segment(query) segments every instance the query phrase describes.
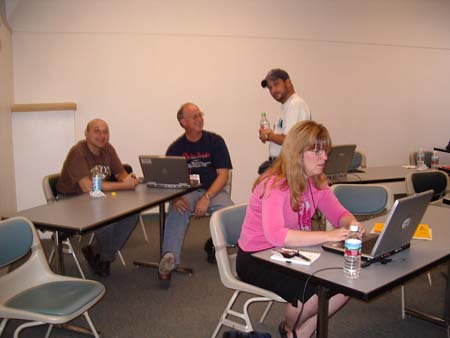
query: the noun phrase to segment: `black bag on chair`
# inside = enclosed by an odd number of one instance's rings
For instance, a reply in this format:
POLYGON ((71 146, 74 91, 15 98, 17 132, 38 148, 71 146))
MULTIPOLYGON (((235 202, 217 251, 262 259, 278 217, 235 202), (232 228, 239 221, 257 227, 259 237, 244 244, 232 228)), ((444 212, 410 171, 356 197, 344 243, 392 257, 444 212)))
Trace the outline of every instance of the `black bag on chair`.
POLYGON ((222 338, 272 338, 271 334, 269 333, 264 333, 253 331, 248 333, 244 333, 236 330, 230 330, 232 331, 227 331, 223 334, 222 338))

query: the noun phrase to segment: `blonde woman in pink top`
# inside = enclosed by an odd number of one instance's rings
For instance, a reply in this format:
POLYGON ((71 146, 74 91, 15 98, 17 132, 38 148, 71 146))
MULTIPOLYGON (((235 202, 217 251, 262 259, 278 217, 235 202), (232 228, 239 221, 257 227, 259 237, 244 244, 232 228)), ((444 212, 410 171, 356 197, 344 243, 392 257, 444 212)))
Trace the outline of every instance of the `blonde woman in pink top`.
MULTIPOLYGON (((326 242, 344 240, 349 232, 348 225, 358 223, 353 215, 346 210, 339 202, 329 188, 323 170, 331 144, 331 140, 328 131, 324 126, 313 121, 301 121, 291 128, 284 142, 280 155, 271 167, 264 173, 255 182, 240 236, 237 260, 237 273, 242 280, 257 286, 273 291, 285 299, 288 303, 285 314, 285 320, 279 325, 280 337, 302 337, 308 338, 312 336, 316 329, 318 298, 315 285, 309 283, 304 291, 306 281, 291 275, 273 265, 268 264, 251 256, 251 253, 275 247, 297 247, 319 245, 326 242), (312 231, 311 220, 317 207, 336 228, 331 231, 312 231)), ((329 299, 329 314, 333 314, 348 301, 348 296, 336 294, 329 299)))

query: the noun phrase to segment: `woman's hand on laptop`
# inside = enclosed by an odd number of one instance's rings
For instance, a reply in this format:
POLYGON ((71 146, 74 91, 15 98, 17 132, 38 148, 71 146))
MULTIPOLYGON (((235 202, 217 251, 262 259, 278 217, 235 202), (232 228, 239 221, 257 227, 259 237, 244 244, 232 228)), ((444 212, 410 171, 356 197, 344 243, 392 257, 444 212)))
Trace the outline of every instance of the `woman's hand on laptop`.
POLYGON ((359 228, 359 233, 360 231, 361 236, 364 236, 366 232, 366 231, 365 227, 358 222, 352 224, 357 224, 359 228))
POLYGON ((359 233, 362 235, 360 236, 364 236, 366 231, 365 228, 360 222, 356 221, 352 221, 348 227, 349 229, 351 225, 357 225, 359 230, 359 233))
POLYGON ((336 242, 343 241, 347 238, 348 234, 351 231, 346 227, 342 227, 329 231, 326 232, 326 233, 328 237, 327 241, 332 242, 336 242))

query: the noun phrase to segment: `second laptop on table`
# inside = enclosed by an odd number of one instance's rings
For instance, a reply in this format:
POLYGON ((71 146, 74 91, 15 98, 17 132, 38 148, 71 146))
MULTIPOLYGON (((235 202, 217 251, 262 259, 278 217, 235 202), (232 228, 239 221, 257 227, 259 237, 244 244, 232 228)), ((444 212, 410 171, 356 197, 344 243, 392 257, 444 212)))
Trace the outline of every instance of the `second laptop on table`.
POLYGON ((328 155, 328 158, 325 165, 324 172, 327 177, 331 177, 345 176, 350 168, 355 151, 357 145, 353 144, 346 145, 337 145, 332 147, 328 155))
POLYGON ((182 156, 142 155, 140 154, 139 159, 144 177, 144 181, 149 187, 160 188, 175 188, 173 189, 188 188, 191 186, 190 181, 189 170, 187 164, 186 158, 182 156))

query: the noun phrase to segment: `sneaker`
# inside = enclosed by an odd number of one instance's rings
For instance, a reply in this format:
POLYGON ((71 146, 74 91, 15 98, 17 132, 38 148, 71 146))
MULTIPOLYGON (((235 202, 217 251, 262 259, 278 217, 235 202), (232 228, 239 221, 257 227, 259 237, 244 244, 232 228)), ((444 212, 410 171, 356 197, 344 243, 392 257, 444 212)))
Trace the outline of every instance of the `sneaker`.
POLYGON ((94 253, 92 246, 89 245, 82 248, 82 252, 91 269, 97 276, 104 277, 108 277, 110 274, 110 262, 108 261, 103 261, 101 260, 99 255, 94 253))
POLYGON ((99 260, 97 264, 97 266, 94 272, 97 275, 101 277, 108 277, 110 274, 110 262, 108 261, 103 261, 99 260))
POLYGON ((163 255, 159 264, 159 279, 162 280, 170 280, 172 271, 174 270, 175 266, 175 257, 173 253, 172 252, 168 252, 163 255))
POLYGON ((215 253, 215 249, 212 240, 212 238, 210 238, 205 242, 204 249, 207 254, 207 262, 213 264, 217 263, 216 262, 215 253))

